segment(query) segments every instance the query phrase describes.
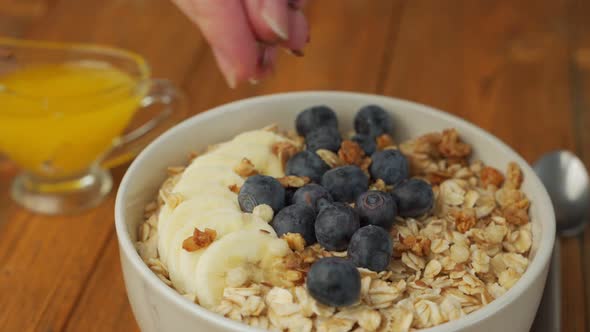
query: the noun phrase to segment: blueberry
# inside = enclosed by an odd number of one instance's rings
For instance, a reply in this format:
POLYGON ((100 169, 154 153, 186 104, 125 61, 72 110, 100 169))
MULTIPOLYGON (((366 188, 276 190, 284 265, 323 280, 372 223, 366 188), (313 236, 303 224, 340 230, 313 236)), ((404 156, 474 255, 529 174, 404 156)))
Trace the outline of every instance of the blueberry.
POLYGON ((352 237, 348 249, 348 257, 356 266, 366 268, 376 272, 384 271, 388 267, 393 249, 393 243, 390 234, 382 228, 374 225, 369 225, 359 229, 352 237))
POLYGON ((392 120, 389 114, 382 107, 375 105, 368 105, 361 108, 357 113, 354 119, 354 127, 357 133, 370 136, 374 138, 384 134, 390 134, 393 132, 392 125, 392 120))
POLYGON ((399 150, 385 150, 374 153, 371 157, 372 163, 369 168, 372 177, 375 179, 382 179, 387 184, 392 185, 396 185, 409 177, 409 164, 407 159, 399 150))
POLYGON ((362 148, 366 155, 371 155, 375 152, 377 147, 376 142, 374 138, 368 135, 356 134, 350 139, 353 141, 359 144, 361 148, 362 148))
POLYGON ((287 163, 286 167, 286 171, 287 175, 307 176, 314 182, 320 182, 322 177, 324 173, 331 168, 316 154, 310 151, 303 151, 298 153, 290 159, 287 163))
POLYGON ((298 114, 296 121, 296 129, 299 135, 303 136, 307 136, 307 134, 316 129, 329 127, 337 129, 338 127, 338 121, 336 115, 332 109, 323 105, 318 106, 314 106, 305 110, 298 114))
POLYGON ((242 211, 250 213, 257 205, 266 204, 270 206, 274 211, 275 213, 284 207, 285 201, 285 190, 278 180, 273 177, 261 175, 255 175, 250 177, 245 181, 240 190, 238 196, 238 201, 242 211))
POLYGON ((316 243, 315 229, 314 226, 316 214, 313 208, 303 204, 293 204, 295 205, 288 206, 279 211, 270 224, 276 232, 279 237, 287 233, 299 233, 305 240, 306 245, 310 245, 316 243))
POLYGON ((313 152, 317 151, 319 149, 324 149, 336 152, 339 150, 342 141, 341 136, 337 129, 331 128, 320 128, 310 132, 305 138, 306 145, 306 149, 313 152))
POLYGON ((418 217, 430 211, 434 203, 434 196, 431 185, 424 181, 419 179, 410 179, 403 182, 394 188, 392 195, 397 203, 399 215, 403 217, 418 217))
POLYGON ((382 227, 386 230, 390 229, 397 214, 397 208, 396 203, 392 196, 388 193, 377 191, 367 191, 357 198, 355 207, 360 219, 361 225, 374 225, 382 227))
POLYGON ((325 305, 336 307, 348 306, 357 303, 360 297, 361 281, 359 272, 353 263, 343 258, 335 257, 327 257, 316 261, 311 267, 307 275, 306 283, 309 294, 317 301, 325 305))
POLYGON ((316 219, 315 228, 316 237, 320 245, 326 249, 332 251, 342 251, 346 249, 353 234, 357 231, 360 226, 358 215, 354 211, 349 205, 342 203, 334 203, 322 207, 316 219))
POLYGON ((312 208, 317 212, 320 210, 317 203, 320 198, 324 198, 329 202, 334 202, 329 192, 323 187, 317 184, 312 183, 304 186, 298 189, 295 193, 293 197, 293 204, 304 204, 312 208))
POLYGON ((368 190, 368 178, 362 170, 356 166, 348 165, 335 168, 328 171, 324 174, 321 180, 321 184, 329 191, 335 201, 351 203, 362 193, 368 190))

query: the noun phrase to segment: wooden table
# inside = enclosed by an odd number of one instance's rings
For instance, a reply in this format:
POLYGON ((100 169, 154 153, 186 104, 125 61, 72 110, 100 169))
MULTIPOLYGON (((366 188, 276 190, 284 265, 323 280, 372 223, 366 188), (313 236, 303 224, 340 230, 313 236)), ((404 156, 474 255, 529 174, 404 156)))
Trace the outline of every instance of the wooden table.
MULTIPOLYGON (((166 0, 0 0, 0 34, 27 38, 66 41, 100 42, 130 49, 147 56, 156 77, 168 77, 188 93, 192 113, 197 113, 219 104, 251 96, 286 91, 325 89, 360 91, 404 98, 428 104, 466 118, 504 140, 531 162, 547 151, 563 148, 577 151, 590 167, 590 61, 590 0, 528 0, 512 1, 462 0, 450 1, 428 0, 315 0, 307 9, 312 28, 311 43, 305 50, 304 59, 281 54, 275 76, 257 85, 228 89, 216 68, 211 53, 200 34, 185 17, 166 0)), ((46 217, 32 214, 15 205, 8 197, 10 181, 16 170, 7 164, 0 167, 0 331, 136 331, 137 327, 128 304, 120 268, 113 216, 114 193, 99 207, 83 215, 72 217, 46 217)), ((584 331, 589 324, 590 306, 585 303, 590 294, 590 229, 583 236, 562 240, 563 312, 564 331, 584 331)), ((125 167, 114 170, 115 180, 120 180, 125 167)))

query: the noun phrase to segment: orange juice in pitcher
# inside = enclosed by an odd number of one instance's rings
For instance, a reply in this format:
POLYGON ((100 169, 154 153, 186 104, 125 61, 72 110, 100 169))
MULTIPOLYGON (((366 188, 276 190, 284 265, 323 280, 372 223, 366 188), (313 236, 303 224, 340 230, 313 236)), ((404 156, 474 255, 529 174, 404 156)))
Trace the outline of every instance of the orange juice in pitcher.
POLYGON ((4 75, 0 75, 0 89, 11 93, 0 93, 0 150, 5 151, 13 160, 26 169, 38 175, 55 176, 74 174, 85 170, 96 157, 110 149, 113 138, 121 134, 137 108, 143 96, 141 92, 134 93, 137 83, 133 77, 105 63, 87 62, 73 62, 69 63, 34 65, 27 66, 4 75), (23 139, 23 133, 28 137, 23 139))
POLYGON ((103 47, 83 45, 70 45, 16 40, 0 38, 0 150, 24 170, 13 182, 12 195, 15 200, 31 210, 50 214, 74 212, 96 205, 111 189, 112 183, 109 173, 102 166, 115 163, 127 155, 134 153, 128 148, 169 117, 179 97, 178 92, 166 81, 150 79, 148 67, 141 57, 126 51, 103 47), (123 134, 136 112, 154 104, 163 104, 162 111, 142 125, 128 133, 123 134), (113 152, 114 147, 118 150, 118 154, 113 152))

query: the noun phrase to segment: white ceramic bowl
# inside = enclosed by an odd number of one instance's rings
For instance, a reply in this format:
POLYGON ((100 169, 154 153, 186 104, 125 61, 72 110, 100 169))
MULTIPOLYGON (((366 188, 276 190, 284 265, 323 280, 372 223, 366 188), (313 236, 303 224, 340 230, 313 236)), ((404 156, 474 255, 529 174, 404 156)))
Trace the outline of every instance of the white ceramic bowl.
POLYGON ((485 163, 504 170, 508 162, 515 161, 522 167, 525 179, 523 189, 531 200, 531 212, 533 224, 533 245, 530 265, 519 281, 504 295, 481 309, 462 318, 424 331, 433 332, 468 331, 529 331, 542 294, 555 235, 554 213, 549 197, 541 183, 527 163, 515 152, 495 137, 479 128, 460 119, 429 107, 406 101, 373 95, 341 92, 303 92, 265 96, 244 100, 221 106, 188 119, 165 133, 148 146, 135 160, 129 168, 119 188, 115 206, 116 227, 120 248, 120 255, 128 296, 138 324, 144 332, 159 331, 205 331, 209 332, 234 331, 259 331, 240 323, 221 317, 185 299, 158 279, 143 262, 132 245, 137 237, 137 226, 142 221, 143 207, 156 196, 158 188, 166 177, 167 166, 183 164, 189 151, 203 149, 208 145, 226 140, 243 131, 259 128, 275 122, 283 128, 292 128, 296 114, 306 107, 319 104, 329 105, 338 113, 341 130, 350 130, 354 113, 362 106, 368 104, 378 104, 391 111, 394 120, 396 142, 426 133, 452 127, 457 128, 464 139, 474 146, 475 158, 481 158, 485 163))

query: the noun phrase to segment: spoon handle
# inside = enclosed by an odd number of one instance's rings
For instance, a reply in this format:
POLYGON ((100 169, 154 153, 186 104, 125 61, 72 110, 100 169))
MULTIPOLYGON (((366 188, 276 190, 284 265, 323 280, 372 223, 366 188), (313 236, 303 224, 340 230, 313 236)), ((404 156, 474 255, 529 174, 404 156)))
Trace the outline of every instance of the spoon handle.
POLYGON ((557 237, 554 247, 549 271, 543 295, 531 331, 536 332, 540 332, 544 331, 551 332, 561 332, 561 275, 560 252, 560 241, 557 237))

